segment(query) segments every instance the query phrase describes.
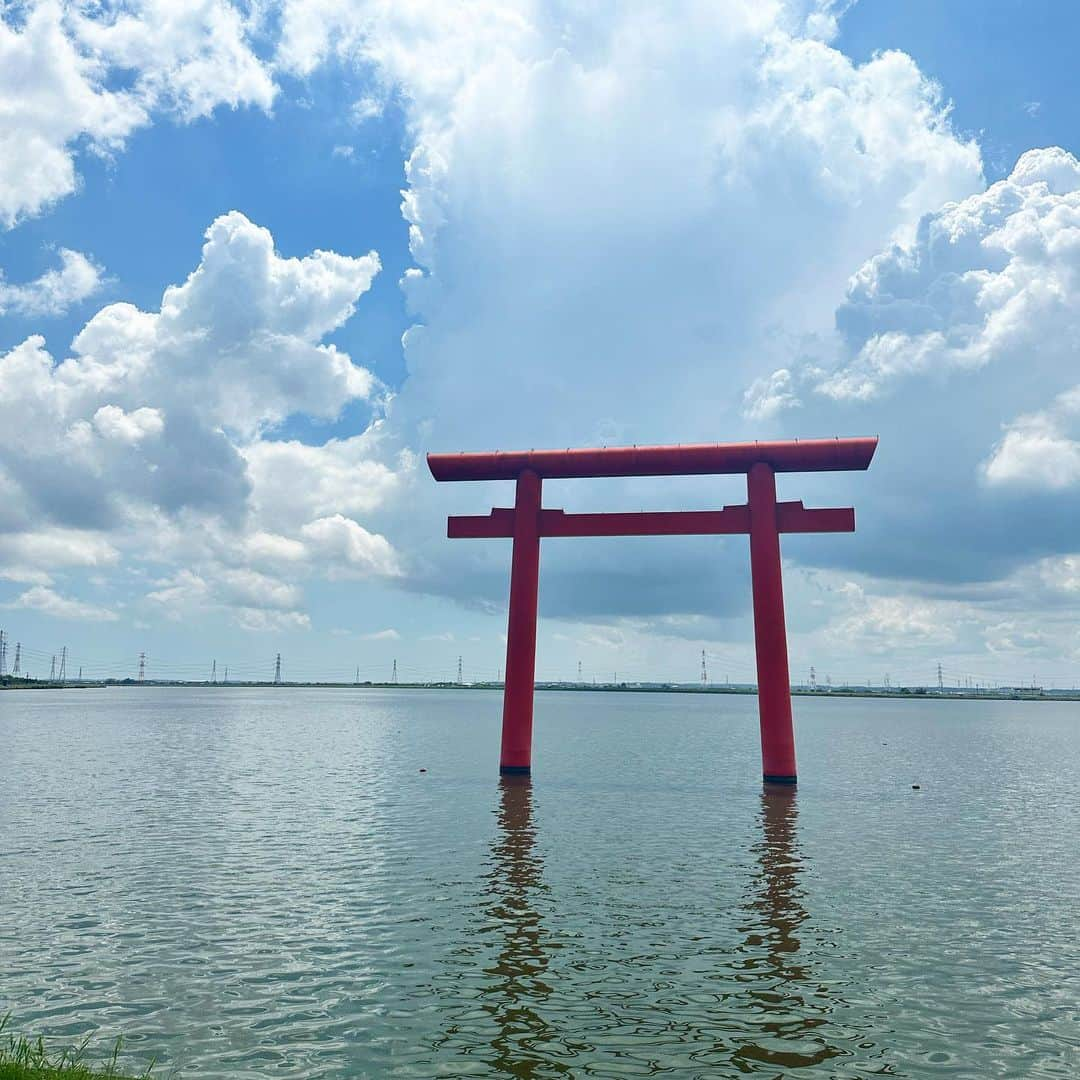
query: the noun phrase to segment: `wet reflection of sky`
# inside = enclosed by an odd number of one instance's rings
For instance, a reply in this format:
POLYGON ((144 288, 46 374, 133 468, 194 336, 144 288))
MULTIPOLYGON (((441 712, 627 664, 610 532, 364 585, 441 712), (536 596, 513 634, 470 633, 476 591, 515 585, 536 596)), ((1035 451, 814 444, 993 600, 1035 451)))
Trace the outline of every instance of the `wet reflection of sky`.
POLYGON ((498 695, 456 692, 140 691, 52 692, 0 696, 0 1004, 16 1031, 107 1043, 122 1033, 132 1072, 154 1057, 162 1070, 232 1080, 412 1077, 938 1077, 1014 1076, 1042 1080, 1080 1076, 1080 961, 1074 930, 1080 917, 1079 746, 1073 705, 798 701, 802 787, 761 791, 754 700, 667 695, 540 694, 536 776, 497 780, 498 695))

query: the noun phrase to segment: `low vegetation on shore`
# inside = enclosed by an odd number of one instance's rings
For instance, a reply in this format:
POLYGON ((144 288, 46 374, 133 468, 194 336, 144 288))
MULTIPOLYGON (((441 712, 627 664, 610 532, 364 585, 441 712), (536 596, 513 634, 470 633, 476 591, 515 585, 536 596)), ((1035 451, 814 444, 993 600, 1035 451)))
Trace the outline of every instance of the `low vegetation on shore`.
MULTIPOLYGON (((118 1039, 109 1057, 96 1063, 87 1055, 88 1040, 75 1048, 56 1051, 49 1049, 41 1038, 33 1040, 5 1033, 6 1019, 0 1019, 0 1080, 133 1080, 118 1070, 118 1062, 121 1044, 118 1039)), ((150 1068, 142 1076, 142 1080, 149 1076, 150 1068)))

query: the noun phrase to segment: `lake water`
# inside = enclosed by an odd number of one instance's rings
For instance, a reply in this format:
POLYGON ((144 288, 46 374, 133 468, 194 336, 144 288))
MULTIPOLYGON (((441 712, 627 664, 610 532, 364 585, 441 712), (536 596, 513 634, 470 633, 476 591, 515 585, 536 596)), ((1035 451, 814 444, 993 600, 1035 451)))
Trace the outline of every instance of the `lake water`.
POLYGON ((604 693, 538 693, 533 781, 498 781, 499 694, 481 691, 134 689, 0 693, 0 1013, 10 1010, 12 1030, 105 1044, 123 1032, 129 1068, 156 1057, 161 1075, 221 1077, 838 1077, 1078 1077, 1080 1070, 1080 706, 1072 703, 796 699, 800 789, 762 794, 754 697, 604 693))

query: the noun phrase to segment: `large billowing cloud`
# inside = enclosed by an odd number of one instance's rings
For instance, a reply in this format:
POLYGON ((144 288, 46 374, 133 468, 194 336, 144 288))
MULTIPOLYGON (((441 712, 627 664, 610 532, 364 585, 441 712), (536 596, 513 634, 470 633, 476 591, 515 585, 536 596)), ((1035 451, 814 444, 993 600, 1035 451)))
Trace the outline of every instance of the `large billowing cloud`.
MULTIPOLYGON (((377 507, 398 480, 393 469, 369 462, 379 431, 317 447, 265 440, 292 413, 333 420, 350 401, 369 401, 377 410, 379 387, 371 373, 322 339, 350 317, 380 267, 376 253, 353 257, 319 250, 300 259, 279 256, 269 233, 234 211, 219 218, 208 228, 201 263, 183 284, 166 288, 159 311, 149 313, 119 302, 100 310, 75 338, 71 356, 56 364, 40 337, 32 337, 0 358, 0 483, 3 489, 0 550, 9 577, 29 581, 59 565, 96 566, 107 552, 138 547, 143 557, 182 568, 151 593, 157 607, 174 610, 197 600, 239 610, 246 625, 273 620, 299 626, 302 594, 295 584, 314 564, 337 576, 394 576, 400 573, 400 558, 386 539, 347 516, 377 507)), ((63 606, 28 602, 60 614, 63 606)))
POLYGON ((413 379, 398 409, 435 422, 430 437, 461 445, 723 437, 740 423, 732 384, 800 335, 827 326, 851 268, 945 200, 976 190, 980 178, 978 150, 952 136, 931 87, 907 57, 889 53, 860 68, 819 41, 788 36, 776 11, 754 4, 674 5, 661 14, 579 18, 568 27, 535 27, 525 46, 491 51, 449 93, 424 68, 407 87, 417 101, 418 144, 411 157, 405 207, 421 272, 406 282, 423 329, 410 336, 407 352, 413 379))
MULTIPOLYGON (((769 434, 742 414, 742 389, 812 335, 828 331, 852 270, 889 243, 911 239, 922 214, 982 188, 979 149, 954 134, 938 90, 906 55, 889 52, 858 66, 815 35, 829 29, 828 11, 809 5, 743 3, 584 7, 523 3, 338 4, 286 3, 280 60, 305 73, 333 53, 367 63, 378 83, 404 103, 413 145, 403 206, 417 265, 403 283, 418 324, 405 337, 409 378, 391 407, 387 433, 414 450, 724 439, 769 434)), ((548 545, 543 602, 549 611, 585 614, 717 610, 743 605, 743 590, 730 579, 746 562, 738 545, 630 542, 610 544, 548 545)), ((471 601, 500 601, 505 586, 505 553, 493 545, 448 551, 439 517, 450 506, 479 507, 508 494, 475 487, 416 500, 387 526, 415 556, 410 583, 471 601)), ((715 501, 739 497, 729 487, 608 484, 590 490, 593 507, 715 501)), ((586 497, 587 485, 549 485, 552 505, 586 497)))

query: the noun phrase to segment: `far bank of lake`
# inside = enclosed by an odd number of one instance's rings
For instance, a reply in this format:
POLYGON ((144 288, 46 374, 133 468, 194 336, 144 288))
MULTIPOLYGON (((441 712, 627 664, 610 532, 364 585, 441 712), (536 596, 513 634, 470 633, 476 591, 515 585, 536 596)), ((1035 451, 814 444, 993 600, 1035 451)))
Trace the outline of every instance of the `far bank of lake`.
MULTIPOLYGON (((113 687, 202 688, 219 689, 256 688, 408 690, 503 690, 502 682, 458 682, 288 681, 192 681, 149 679, 66 680, 62 682, 3 676, 0 680, 0 690, 39 690, 100 689, 113 687)), ((978 688, 940 688, 928 686, 875 687, 838 685, 828 688, 794 685, 791 689, 792 696, 834 698, 1036 701, 1080 701, 1080 688, 1059 689, 1036 687, 978 688)), ((599 683, 548 681, 534 684, 537 691, 625 693, 653 693, 757 695, 757 687, 751 684, 699 684, 652 682, 599 683)))

